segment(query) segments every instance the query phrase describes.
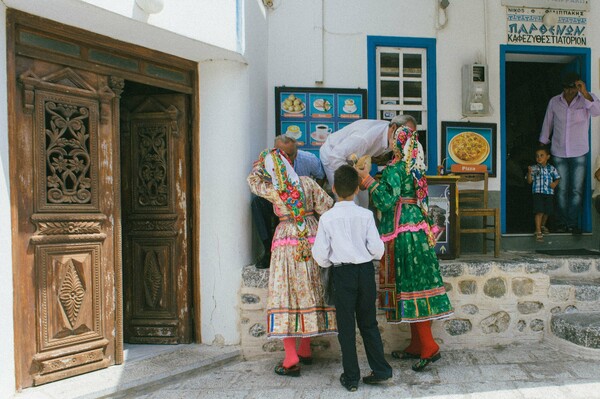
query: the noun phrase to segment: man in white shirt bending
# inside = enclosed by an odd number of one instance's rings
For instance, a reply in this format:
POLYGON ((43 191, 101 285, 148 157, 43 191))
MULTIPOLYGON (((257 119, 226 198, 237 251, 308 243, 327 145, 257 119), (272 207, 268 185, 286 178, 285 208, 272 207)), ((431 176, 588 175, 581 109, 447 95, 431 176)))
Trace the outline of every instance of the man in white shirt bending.
MULTIPOLYGON (((389 122, 382 120, 359 120, 329 135, 320 149, 320 159, 330 185, 334 187, 334 171, 341 166, 348 163, 348 159, 353 153, 359 158, 366 155, 378 157, 392 150, 388 147, 389 139, 399 126, 406 125, 415 131, 417 123, 411 115, 398 115, 389 122)), ((367 191, 361 191, 355 198, 355 202, 361 206, 368 208, 368 195, 367 191)))

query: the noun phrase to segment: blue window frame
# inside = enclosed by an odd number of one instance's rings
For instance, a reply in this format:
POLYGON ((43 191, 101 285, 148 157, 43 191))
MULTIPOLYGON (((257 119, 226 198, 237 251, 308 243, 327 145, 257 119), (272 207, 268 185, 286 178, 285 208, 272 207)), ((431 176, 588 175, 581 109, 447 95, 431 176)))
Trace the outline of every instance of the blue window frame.
POLYGON ((436 44, 436 39, 380 36, 367 36, 368 69, 368 106, 370 119, 389 119, 398 112, 406 108, 408 114, 413 110, 419 115, 424 115, 423 119, 419 120, 419 130, 426 130, 426 145, 428 175, 437 173, 438 158, 437 131, 436 44), (398 61, 383 71, 380 63, 381 51, 386 51, 389 55, 398 54, 398 61), (382 85, 382 81, 397 88, 398 95, 393 97, 381 92, 387 89, 382 85), (424 59, 424 65, 418 63, 424 59))

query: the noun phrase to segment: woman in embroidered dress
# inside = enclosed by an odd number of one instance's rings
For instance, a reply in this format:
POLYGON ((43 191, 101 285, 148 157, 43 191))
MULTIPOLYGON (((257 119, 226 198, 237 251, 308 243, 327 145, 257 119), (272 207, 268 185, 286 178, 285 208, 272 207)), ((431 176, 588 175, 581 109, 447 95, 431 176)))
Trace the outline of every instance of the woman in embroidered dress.
POLYGON ((274 210, 280 221, 275 231, 272 246, 267 304, 267 337, 283 339, 286 359, 275 367, 275 372, 280 375, 300 376, 299 361, 306 365, 312 362, 310 343, 310 337, 314 336, 337 333, 335 309, 325 304, 319 266, 314 261, 311 254, 311 248, 319 224, 313 213, 322 214, 333 206, 333 201, 323 189, 309 177, 297 176, 286 153, 278 149, 262 151, 247 180, 252 192, 272 202, 274 210), (296 350, 296 338, 300 338, 300 347, 296 350))
POLYGON ((407 115, 407 121, 392 136, 390 146, 393 150, 394 156, 392 160, 386 167, 379 182, 375 181, 366 170, 358 170, 362 180, 361 187, 369 190, 373 203, 381 212, 382 216, 379 228, 382 239, 386 245, 386 252, 381 262, 380 275, 380 300, 388 321, 394 323, 406 322, 411 324, 411 343, 405 350, 391 352, 394 358, 414 358, 420 360, 411 367, 416 371, 421 371, 429 364, 440 358, 439 347, 432 337, 431 321, 449 317, 453 312, 442 281, 437 257, 434 250, 435 240, 428 214, 428 199, 423 150, 419 143, 415 119, 407 115))

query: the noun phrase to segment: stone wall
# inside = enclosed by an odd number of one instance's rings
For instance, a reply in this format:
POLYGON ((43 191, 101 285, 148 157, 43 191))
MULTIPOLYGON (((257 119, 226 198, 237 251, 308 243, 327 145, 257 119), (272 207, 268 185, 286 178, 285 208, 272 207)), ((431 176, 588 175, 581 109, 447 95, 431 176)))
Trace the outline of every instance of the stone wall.
MULTIPOLYGON (((456 348, 468 348, 540 341, 549 330, 550 315, 557 313, 600 309, 600 263, 594 258, 561 258, 532 254, 509 253, 498 259, 472 255, 449 261, 441 261, 440 267, 447 291, 455 312, 452 318, 433 322, 434 336, 440 345, 456 348)), ((269 270, 259 270, 251 265, 244 267, 240 297, 242 348, 245 358, 251 358, 283 350, 281 339, 266 340, 266 299, 269 270)), ((386 323, 384 315, 380 312, 378 319, 386 352, 401 348, 408 344, 409 329, 407 324, 391 325, 386 323)), ((339 346, 335 336, 313 338, 312 345, 317 357, 339 357, 339 346)), ((358 349, 362 351, 362 344, 358 333, 358 349)))

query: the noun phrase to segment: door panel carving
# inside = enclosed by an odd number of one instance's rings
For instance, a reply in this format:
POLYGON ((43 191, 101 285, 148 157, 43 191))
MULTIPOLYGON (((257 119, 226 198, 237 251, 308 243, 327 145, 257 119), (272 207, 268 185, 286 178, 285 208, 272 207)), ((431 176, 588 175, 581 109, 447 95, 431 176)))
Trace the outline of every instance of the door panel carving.
POLYGON ((19 386, 37 385, 105 367, 115 362, 115 310, 118 306, 115 291, 115 266, 114 239, 115 198, 112 180, 114 171, 113 147, 118 135, 113 122, 114 93, 108 86, 108 77, 17 56, 17 75, 20 83, 16 95, 23 107, 16 107, 19 176, 24 185, 17 191, 19 220, 18 233, 23 245, 18 255, 20 261, 15 277, 18 284, 17 306, 33 309, 15 322, 19 334, 17 367, 19 386), (101 112, 106 118, 103 122, 101 112))
POLYGON ((40 287, 38 301, 38 308, 41 316, 38 340, 42 351, 58 347, 85 342, 96 339, 102 339, 102 314, 93 310, 101 308, 101 302, 102 292, 100 284, 101 268, 101 243, 96 244, 42 245, 36 245, 38 264, 38 280, 40 287))
POLYGON ((41 152, 37 154, 39 167, 37 188, 38 196, 36 203, 39 212, 52 211, 98 211, 98 164, 97 160, 98 118, 98 103, 65 95, 58 95, 42 91, 36 93, 36 125, 40 127, 36 131, 36 146, 41 152))
POLYGON ((186 119, 187 100, 184 95, 164 95, 157 95, 125 97, 122 104, 122 158, 123 176, 130 176, 123 184, 123 219, 124 223, 123 264, 125 291, 124 305, 125 337, 126 342, 145 343, 183 343, 191 341, 191 325, 189 275, 189 252, 187 248, 188 229, 187 198, 188 177, 186 119))

